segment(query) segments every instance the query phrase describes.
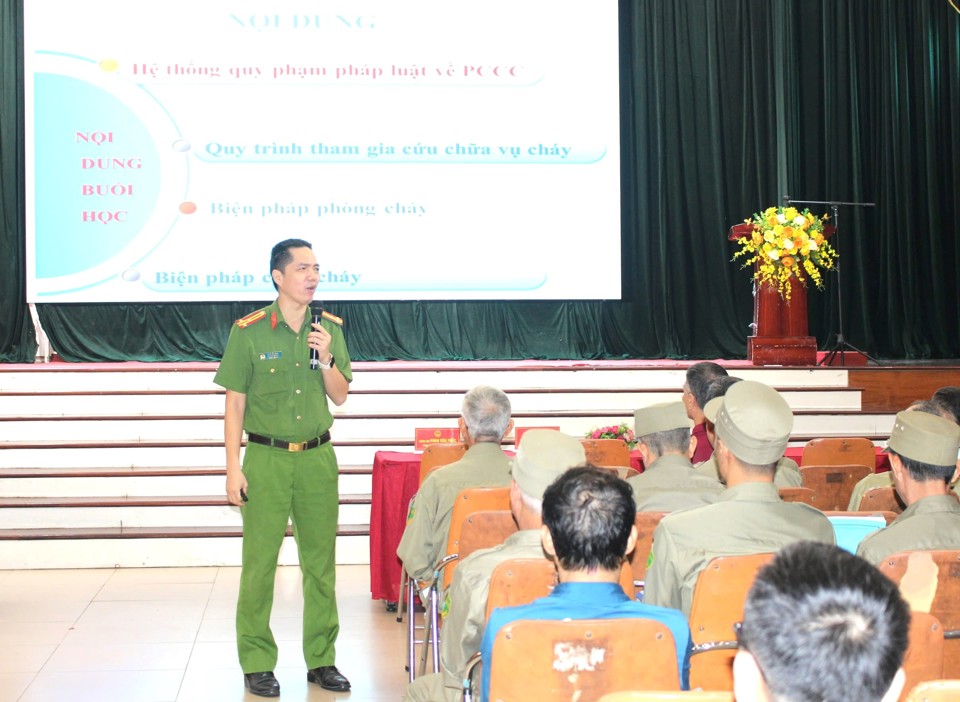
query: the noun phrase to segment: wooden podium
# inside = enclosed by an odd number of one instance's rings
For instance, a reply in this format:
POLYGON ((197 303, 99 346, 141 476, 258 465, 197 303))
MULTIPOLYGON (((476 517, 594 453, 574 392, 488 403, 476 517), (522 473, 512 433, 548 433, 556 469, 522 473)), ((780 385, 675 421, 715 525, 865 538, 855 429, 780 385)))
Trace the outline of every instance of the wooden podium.
MULTIPOLYGON (((817 339, 808 333, 807 288, 793 277, 789 282, 791 289, 789 302, 781 298, 775 286, 768 283, 754 285, 753 333, 748 339, 748 359, 756 366, 772 365, 815 366, 817 359, 817 339)), ((753 235, 754 226, 750 222, 732 226, 727 237, 733 241, 753 235)))

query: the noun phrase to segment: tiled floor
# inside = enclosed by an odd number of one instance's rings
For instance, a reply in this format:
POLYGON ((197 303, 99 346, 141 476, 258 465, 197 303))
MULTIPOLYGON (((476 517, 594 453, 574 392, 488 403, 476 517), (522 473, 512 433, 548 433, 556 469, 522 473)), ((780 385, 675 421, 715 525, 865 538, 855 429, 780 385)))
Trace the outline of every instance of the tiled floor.
MULTIPOLYGON (((263 699, 245 693, 235 647, 234 616, 239 568, 185 568, 18 571, 0 570, 0 702, 231 702, 263 699)), ((284 700, 373 702, 400 699, 407 679, 403 669, 404 629, 379 601, 370 600, 368 566, 338 566, 337 585, 341 627, 337 648, 337 666, 352 682, 351 693, 330 693, 306 682, 300 643, 302 601, 298 567, 279 568, 272 626, 281 650, 276 671, 284 700)))

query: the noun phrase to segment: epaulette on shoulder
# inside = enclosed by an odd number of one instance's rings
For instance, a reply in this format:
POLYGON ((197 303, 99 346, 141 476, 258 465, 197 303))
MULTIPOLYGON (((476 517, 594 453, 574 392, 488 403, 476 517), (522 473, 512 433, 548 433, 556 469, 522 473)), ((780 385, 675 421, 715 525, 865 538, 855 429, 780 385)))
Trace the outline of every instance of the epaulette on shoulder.
POLYGON ((321 317, 330 321, 340 326, 344 325, 343 319, 325 310, 322 310, 321 317))
POLYGON ((266 317, 266 312, 261 309, 250 314, 236 321, 236 325, 241 328, 245 328, 257 322, 266 317))

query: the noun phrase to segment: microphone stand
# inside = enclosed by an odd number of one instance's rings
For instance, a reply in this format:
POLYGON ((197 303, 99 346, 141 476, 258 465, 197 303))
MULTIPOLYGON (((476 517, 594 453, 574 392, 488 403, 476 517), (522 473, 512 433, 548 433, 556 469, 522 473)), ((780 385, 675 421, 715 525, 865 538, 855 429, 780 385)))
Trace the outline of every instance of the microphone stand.
POLYGON ((827 354, 817 365, 830 365, 839 352, 840 358, 840 366, 845 368, 845 352, 849 350, 860 354, 879 365, 878 361, 865 352, 848 342, 845 338, 843 324, 843 314, 840 243, 839 206, 874 207, 876 203, 868 202, 819 201, 797 200, 785 195, 783 199, 785 205, 798 204, 808 205, 812 204, 829 205, 833 213, 834 239, 836 243, 837 257, 836 268, 837 278, 837 286, 838 333, 836 335, 836 341, 827 354))

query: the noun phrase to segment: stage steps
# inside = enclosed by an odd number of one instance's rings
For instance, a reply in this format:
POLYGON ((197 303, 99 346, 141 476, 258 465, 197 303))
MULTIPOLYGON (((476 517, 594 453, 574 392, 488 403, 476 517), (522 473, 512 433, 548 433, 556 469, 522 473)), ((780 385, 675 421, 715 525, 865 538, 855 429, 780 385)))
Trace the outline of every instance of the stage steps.
MULTIPOLYGON (((212 382, 216 364, 56 364, 0 367, 0 564, 17 568, 207 565, 239 564, 240 516, 223 498, 223 391, 212 382)), ((599 426, 631 421, 636 407, 680 399, 686 364, 655 365, 625 361, 597 362, 355 363, 350 398, 335 411, 334 444, 340 463, 340 522, 336 548, 339 563, 368 563, 372 460, 377 450, 412 451, 415 427, 455 427, 464 391, 478 384, 497 385, 510 395, 517 426, 556 426, 575 436, 599 426)), ((846 369, 795 369, 730 367, 731 374, 772 384, 780 389, 797 414, 793 444, 818 436, 847 434, 885 440, 892 425, 891 413, 862 413, 860 391, 849 387, 846 369)), ((288 537, 281 556, 284 563, 296 563, 295 548, 288 537)))

